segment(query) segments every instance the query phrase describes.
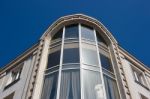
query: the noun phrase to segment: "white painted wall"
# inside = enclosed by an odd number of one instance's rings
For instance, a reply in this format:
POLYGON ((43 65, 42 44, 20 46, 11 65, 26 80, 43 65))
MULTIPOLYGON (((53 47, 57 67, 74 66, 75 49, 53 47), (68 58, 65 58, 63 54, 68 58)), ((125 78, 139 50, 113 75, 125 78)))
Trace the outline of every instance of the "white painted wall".
POLYGON ((132 72, 132 69, 128 61, 127 60, 122 58, 123 67, 125 74, 125 75, 127 79, 127 81, 131 95, 132 99, 142 99, 140 98, 140 94, 141 94, 149 98, 150 99, 150 91, 145 88, 136 82, 135 81, 134 76, 132 72))

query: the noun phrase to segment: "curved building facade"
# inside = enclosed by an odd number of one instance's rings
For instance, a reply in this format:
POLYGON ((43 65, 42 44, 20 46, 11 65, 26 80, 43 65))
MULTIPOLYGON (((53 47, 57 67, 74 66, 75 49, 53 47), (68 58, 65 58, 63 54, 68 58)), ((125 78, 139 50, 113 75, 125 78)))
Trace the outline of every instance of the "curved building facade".
POLYGON ((0 88, 0 96, 4 99, 149 99, 150 94, 149 90, 150 78, 150 73, 149 69, 143 64, 132 56, 120 47, 115 39, 112 35, 100 22, 95 19, 85 15, 80 14, 71 15, 62 17, 52 24, 42 36, 39 42, 31 48, 10 63, 8 65, 1 69, 0 74, 1 85, 0 88), (142 87, 141 91, 135 89, 142 87))

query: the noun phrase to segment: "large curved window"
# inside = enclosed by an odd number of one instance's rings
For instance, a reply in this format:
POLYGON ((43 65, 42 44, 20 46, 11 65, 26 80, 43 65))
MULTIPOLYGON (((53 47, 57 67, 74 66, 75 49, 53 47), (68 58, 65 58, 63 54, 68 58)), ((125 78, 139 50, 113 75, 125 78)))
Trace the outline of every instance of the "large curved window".
POLYGON ((40 99, 81 99, 81 96, 83 96, 82 99, 104 99, 106 98, 104 94, 106 93, 107 98, 110 99, 119 99, 119 95, 118 93, 115 75, 113 71, 112 64, 110 60, 111 59, 109 51, 109 47, 101 35, 101 33, 97 33, 95 29, 85 25, 81 24, 72 24, 63 27, 53 36, 51 40, 52 40, 50 45, 48 59, 47 68, 45 72, 45 77, 43 89, 42 98, 40 99), (106 92, 104 91, 104 85, 106 89, 106 92))

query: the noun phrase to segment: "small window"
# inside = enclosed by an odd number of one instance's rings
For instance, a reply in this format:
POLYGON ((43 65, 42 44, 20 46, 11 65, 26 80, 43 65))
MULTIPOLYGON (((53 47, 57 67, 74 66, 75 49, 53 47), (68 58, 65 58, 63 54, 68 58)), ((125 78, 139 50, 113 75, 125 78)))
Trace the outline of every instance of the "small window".
POLYGON ((134 77, 136 82, 137 82, 141 84, 146 86, 146 81, 144 76, 144 72, 138 69, 139 68, 132 67, 134 77))
POLYGON ((146 78, 150 89, 150 76, 148 75, 146 75, 146 78))
POLYGON ((79 63, 79 48, 71 48, 69 49, 64 49, 64 53, 63 56, 64 54, 63 60, 64 65, 66 63, 79 63))
POLYGON ((15 68, 8 72, 10 73, 6 74, 8 75, 8 78, 5 89, 7 88, 18 81, 20 78, 21 73, 22 69, 23 63, 21 64, 15 68))
POLYGON ((149 99, 147 97, 141 94, 139 95, 141 95, 141 99, 149 99))
POLYGON ((49 54, 48 59, 48 64, 47 68, 50 68, 54 66, 59 65, 60 61, 60 50, 49 54))
POLYGON ((12 93, 4 98, 5 99, 13 99, 14 95, 15 92, 12 93))
POLYGON ((109 58, 102 54, 100 54, 100 58, 101 64, 103 68, 112 72, 113 72, 113 70, 110 58, 109 58))
POLYGON ((55 34, 52 38, 52 40, 61 39, 62 37, 63 29, 60 30, 56 33, 55 34))
POLYGON ((66 26, 65 31, 65 38, 78 38, 79 37, 78 34, 79 34, 78 31, 79 33, 78 26, 79 25, 69 25, 71 26, 66 26))
POLYGON ((89 27, 85 26, 82 25, 81 29, 81 33, 82 39, 86 39, 91 41, 95 41, 94 30, 89 27))

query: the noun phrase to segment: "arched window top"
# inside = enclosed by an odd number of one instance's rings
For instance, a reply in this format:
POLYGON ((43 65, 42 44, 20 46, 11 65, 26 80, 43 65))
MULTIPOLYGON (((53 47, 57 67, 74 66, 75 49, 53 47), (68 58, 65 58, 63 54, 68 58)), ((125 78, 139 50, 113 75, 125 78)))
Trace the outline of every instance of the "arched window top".
POLYGON ((61 39, 62 39, 63 29, 60 29, 58 32, 53 35, 52 40, 61 39))
MULTIPOLYGON (((101 45, 107 46, 108 44, 107 45, 106 40, 100 35, 104 35, 103 34, 102 30, 101 32, 99 32, 94 28, 90 26, 85 24, 81 24, 81 30, 79 30, 79 23, 77 23, 75 24, 66 25, 65 28, 65 39, 70 38, 74 38, 78 39, 79 37, 79 31, 81 31, 81 35, 82 39, 90 40, 91 42, 92 40, 94 43, 97 38, 98 44, 103 44, 101 45), (95 37, 94 34, 95 36, 94 32, 95 34, 94 29, 96 32, 96 39, 95 37)), ((53 35, 51 40, 53 41, 55 40, 62 39, 63 30, 63 26, 60 30, 53 35)))
POLYGON ((98 43, 102 44, 106 46, 107 46, 107 43, 106 42, 99 32, 96 31, 96 35, 98 43))

